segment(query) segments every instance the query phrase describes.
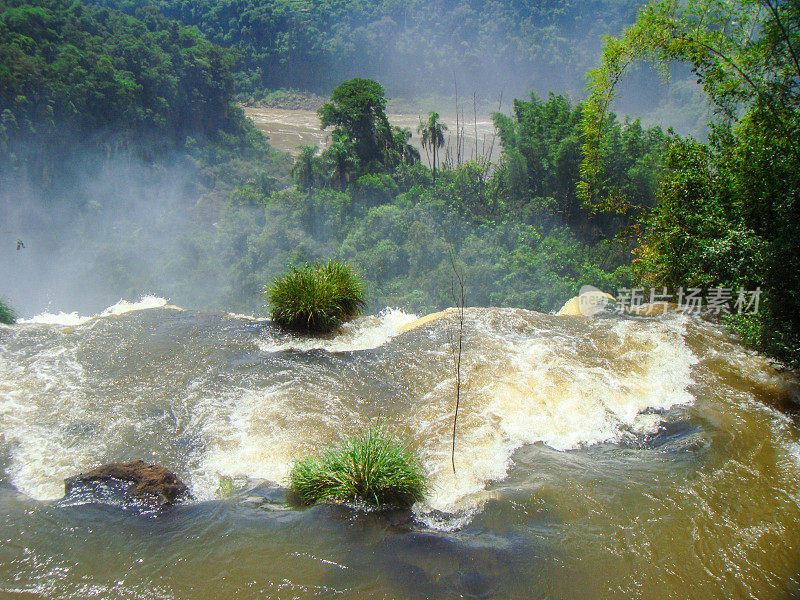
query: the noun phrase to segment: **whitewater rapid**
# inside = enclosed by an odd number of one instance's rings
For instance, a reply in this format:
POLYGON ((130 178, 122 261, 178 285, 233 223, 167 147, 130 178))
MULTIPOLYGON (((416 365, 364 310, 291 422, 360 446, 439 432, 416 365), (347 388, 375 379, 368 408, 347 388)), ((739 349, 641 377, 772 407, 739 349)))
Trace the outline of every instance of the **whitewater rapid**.
POLYGON ((32 317, 19 319, 17 324, 51 325, 69 327, 73 327, 85 324, 95 319, 112 316, 118 316, 135 311, 166 307, 175 310, 183 310, 178 307, 167 305, 167 300, 157 296, 147 295, 142 297, 137 301, 130 301, 122 299, 95 315, 87 316, 80 315, 76 312, 66 313, 62 311, 55 313, 44 311, 32 317))
POLYGON ((412 598, 506 597, 524 599, 554 590, 557 597, 644 598, 684 597, 689 588, 694 598, 783 598, 800 563, 800 444, 797 427, 798 382, 761 356, 746 349, 715 322, 673 312, 653 316, 607 315, 592 317, 545 314, 518 309, 474 308, 465 310, 460 411, 456 430, 455 475, 450 461, 455 400, 453 341, 458 328, 457 310, 422 317, 391 308, 350 322, 339 334, 317 339, 284 333, 263 317, 178 309, 159 297, 118 303, 95 315, 46 313, 0 329, 0 502, 3 506, 1 560, 11 574, 0 589, 68 599, 95 595, 131 598, 233 597, 256 580, 253 597, 412 598), (333 507, 293 508, 282 500, 292 461, 325 448, 377 422, 418 452, 431 482, 425 501, 417 504, 410 521, 333 507), (189 485, 196 501, 174 508, 150 523, 88 506, 60 507, 64 479, 104 462, 135 459, 166 465, 189 485), (155 593, 153 572, 164 574, 155 593))
MULTIPOLYGON (((454 314, 403 333, 418 317, 394 308, 348 323, 339 334, 325 339, 289 335, 267 326, 262 318, 226 314, 223 320, 245 323, 255 330, 243 340, 268 365, 272 356, 289 357, 290 363, 258 375, 256 383, 246 378, 221 386, 210 385, 208 368, 219 369, 218 365, 201 366, 160 399, 148 398, 147 384, 134 392, 118 388, 134 373, 106 382, 89 372, 81 355, 87 352, 88 329, 127 315, 127 328, 136 324, 134 312, 175 311, 165 299, 150 296, 135 302, 122 301, 94 316, 43 313, 13 327, 13 338, 36 341, 16 349, 4 343, 0 371, 0 425, 10 461, 6 469, 12 484, 35 499, 48 500, 61 496, 63 479, 109 455, 109 448, 125 449, 126 441, 147 428, 168 437, 169 422, 136 421, 143 405, 165 403, 177 435, 193 439, 195 445, 183 460, 190 487, 198 499, 214 499, 223 477, 240 482, 258 478, 285 485, 293 460, 373 421, 384 422, 408 439, 420 454, 431 479, 430 495, 417 512, 470 513, 490 497, 486 484, 506 477, 515 451, 525 445, 540 443, 561 451, 656 432, 667 408, 693 402, 691 369, 696 359, 684 340, 688 317, 677 315, 648 320, 589 320, 551 316, 519 310, 468 310, 463 367, 463 401, 457 429, 456 476, 450 466, 450 444, 455 392, 450 340, 454 314), (365 398, 356 377, 393 377, 384 359, 358 368, 342 362, 340 371, 308 364, 301 357, 316 353, 349 356, 391 345, 399 349, 392 360, 407 361, 393 398, 365 398), (110 386, 119 405, 104 397, 110 386), (51 330, 37 337, 31 330, 44 327, 51 330)), ((177 368, 166 351, 160 364, 139 355, 156 385, 177 368)), ((113 345, 113 334, 97 350, 115 357, 124 371, 127 358, 113 345)), ((158 343, 149 352, 165 352, 158 343)), ((122 338, 133 334, 123 327, 122 338)))

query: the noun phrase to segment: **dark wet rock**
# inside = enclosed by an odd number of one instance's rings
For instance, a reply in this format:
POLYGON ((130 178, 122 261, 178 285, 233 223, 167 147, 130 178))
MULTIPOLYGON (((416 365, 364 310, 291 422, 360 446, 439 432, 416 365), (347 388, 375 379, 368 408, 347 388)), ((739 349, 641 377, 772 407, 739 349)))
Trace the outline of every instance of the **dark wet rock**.
POLYGON ((442 532, 416 531, 410 533, 386 537, 374 561, 385 569, 389 577, 401 585, 409 598, 502 598, 510 596, 508 589, 503 589, 504 585, 518 580, 522 570, 530 567, 530 562, 541 559, 541 548, 533 551, 525 544, 516 544, 513 539, 500 536, 490 536, 463 534, 456 536, 442 532))
POLYGON ((681 420, 672 422, 668 421, 663 423, 657 432, 647 437, 644 441, 644 447, 658 449, 664 452, 679 453, 688 453, 704 451, 709 447, 710 443, 705 433, 699 425, 688 420, 681 420))
POLYGON ((78 492, 99 491, 102 487, 95 484, 111 484, 115 492, 119 492, 119 486, 114 483, 124 482, 123 488, 125 495, 155 502, 160 505, 176 503, 189 497, 189 491, 186 485, 174 474, 161 466, 148 464, 140 460, 127 463, 110 463, 65 480, 65 497, 69 497, 78 492))

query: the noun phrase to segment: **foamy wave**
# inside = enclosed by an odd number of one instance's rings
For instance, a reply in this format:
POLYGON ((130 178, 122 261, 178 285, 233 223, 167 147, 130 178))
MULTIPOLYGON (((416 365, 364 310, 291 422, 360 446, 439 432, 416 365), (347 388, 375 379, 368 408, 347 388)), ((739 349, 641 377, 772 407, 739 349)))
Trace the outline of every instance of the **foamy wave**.
MULTIPOLYGON (((167 300, 161 297, 150 295, 142 296, 137 302, 132 302, 122 299, 115 304, 102 311, 99 316, 102 317, 114 315, 116 316, 131 312, 156 308, 167 307, 167 300)), ((181 310, 177 307, 169 306, 169 308, 181 310)))
MULTIPOLYGON (((463 383, 456 441, 457 476, 453 475, 450 458, 455 390, 447 329, 455 324, 451 318, 435 322, 429 336, 408 337, 387 350, 386 361, 374 362, 372 356, 354 357, 358 370, 342 372, 313 361, 272 360, 253 382, 243 378, 230 387, 198 387, 174 398, 186 420, 181 431, 199 441, 187 466, 192 490, 199 499, 215 497, 220 475, 237 479, 265 479, 284 485, 293 460, 331 445, 342 435, 356 432, 379 413, 418 451, 432 484, 427 500, 414 509, 423 521, 436 528, 458 529, 495 494, 489 483, 507 477, 515 451, 526 444, 543 443, 560 451, 652 432, 662 423, 658 410, 695 401, 688 390, 696 357, 684 340, 688 317, 673 314, 660 320, 570 320, 526 311, 479 309, 468 311, 463 361, 463 383), (387 364, 400 365, 390 376, 401 378, 396 401, 372 398, 368 385, 358 390, 353 378, 373 373, 378 380, 387 376, 387 364), (404 373, 408 352, 415 354, 404 373)), ((0 345, 0 431, 12 452, 8 473, 18 489, 39 499, 59 496, 62 478, 86 466, 132 426, 124 410, 119 421, 94 431, 103 411, 87 380, 77 353, 80 338, 65 336, 33 355, 0 345)), ((279 340, 262 340, 264 351, 321 349, 337 352, 374 348, 386 343, 417 316, 389 308, 377 316, 359 318, 330 340, 285 336, 279 340)), ((165 300, 149 296, 136 303, 121 302, 102 312, 105 316, 167 305, 165 300)))
POLYGON ((197 415, 197 427, 210 443, 200 457, 198 468, 193 475, 191 485, 194 495, 202 500, 215 497, 221 475, 235 480, 243 478, 264 479, 280 484, 286 483, 298 442, 294 428, 275 428, 273 422, 285 420, 295 408, 292 401, 293 394, 279 386, 274 389, 261 392, 245 391, 237 398, 207 398, 201 402, 197 415))
POLYGON ((54 313, 44 312, 27 319, 19 319, 16 323, 23 324, 58 325, 61 326, 78 326, 91 320, 94 317, 88 316, 82 316, 75 312, 68 313, 62 312, 54 313))
POLYGON ((85 392, 86 375, 77 358, 77 346, 69 341, 28 356, 6 354, 5 347, 0 347, 0 440, 13 450, 6 470, 12 481, 23 493, 40 500, 56 499, 63 494, 63 480, 85 464, 89 455, 102 452, 104 439, 98 435, 88 445, 75 443, 63 425, 68 422, 91 418, 87 411, 85 392))
MULTIPOLYGON (((418 517, 430 527, 449 530, 461 528, 494 494, 486 484, 506 478, 515 451, 526 444, 543 443, 561 451, 656 431, 663 418, 656 411, 695 401, 687 389, 692 383, 691 368, 697 359, 683 341, 687 317, 679 315, 657 322, 626 321, 570 322, 523 311, 520 323, 512 323, 515 313, 486 311, 468 314, 469 329, 475 332, 465 345, 462 395, 456 442, 456 477, 451 470, 450 447, 455 390, 449 370, 452 362, 448 344, 423 350, 432 388, 417 388, 418 398, 394 417, 409 428, 409 439, 419 453, 432 484, 427 500, 415 507, 418 517)), ((364 420, 359 400, 342 395, 335 374, 317 373, 320 381, 279 377, 267 389, 241 390, 225 398, 209 397, 195 410, 202 435, 209 443, 202 452, 192 479, 194 492, 200 497, 213 497, 220 477, 265 479, 284 485, 293 459, 326 446, 364 420)), ((385 311, 382 315, 351 324, 345 339, 311 340, 293 339, 281 345, 269 341, 268 350, 320 348, 335 351, 377 347, 415 317, 398 311, 385 311)))
POLYGON ((398 334, 402 327, 417 320, 418 316, 412 313, 407 313, 400 309, 387 307, 379 315, 363 317, 344 324, 340 331, 332 338, 305 337, 291 336, 281 339, 255 340, 258 347, 265 352, 277 352, 289 350, 305 351, 320 349, 330 352, 340 352, 373 349, 381 346, 398 334))
POLYGON ((96 315, 88 316, 82 316, 75 312, 68 313, 62 312, 55 313, 45 312, 27 319, 19 319, 18 324, 29 324, 52 325, 70 327, 78 326, 97 318, 120 315, 131 312, 163 307, 181 310, 177 307, 167 305, 167 299, 151 295, 147 295, 134 302, 122 299, 113 305, 105 309, 96 315))
POLYGON ((605 323, 579 325, 593 329, 569 340, 548 335, 510 340, 478 322, 490 347, 470 351, 465 357, 464 381, 456 444, 457 477, 453 478, 449 445, 454 397, 454 380, 444 381, 423 398, 422 406, 431 408, 419 413, 420 422, 417 436, 429 440, 420 450, 431 476, 432 492, 425 505, 430 509, 455 513, 485 502, 487 482, 501 480, 508 474, 513 453, 525 444, 542 443, 561 451, 608 441, 618 441, 631 432, 642 434, 657 429, 662 417, 652 412, 695 401, 688 389, 692 382, 691 367, 697 360, 683 339, 687 317, 677 316, 664 322, 644 324, 621 320, 604 332, 605 323), (579 341, 598 344, 601 335, 608 346, 599 352, 579 341))

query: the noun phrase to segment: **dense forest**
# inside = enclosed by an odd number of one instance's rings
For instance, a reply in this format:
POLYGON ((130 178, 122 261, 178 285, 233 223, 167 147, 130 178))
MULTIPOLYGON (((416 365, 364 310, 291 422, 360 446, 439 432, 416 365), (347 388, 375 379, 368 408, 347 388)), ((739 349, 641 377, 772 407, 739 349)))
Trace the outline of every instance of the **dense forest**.
POLYGON ((239 158, 269 151, 256 130, 231 103, 233 59, 228 52, 204 39, 195 29, 166 22, 163 28, 147 28, 139 21, 115 11, 99 10, 74 2, 55 0, 28 2, 11 0, 0 5, 0 104, 3 113, 0 123, 0 161, 7 184, 11 174, 31 179, 38 186, 67 188, 75 182, 63 179, 72 169, 85 169, 86 153, 105 155, 128 153, 151 162, 174 152, 198 153, 199 147, 234 150, 239 158))
MULTIPOLYGON (((13 177, 3 178, 4 189, 21 200, 3 207, 8 225, 18 231, 37 230, 22 256, 40 256, 43 263, 55 258, 58 274, 70 273, 69 282, 48 281, 79 306, 93 286, 81 281, 73 265, 87 263, 105 301, 153 290, 186 304, 260 310, 263 284, 290 264, 333 256, 354 263, 368 280, 372 309, 398 304, 414 310, 432 309, 448 302, 450 246, 470 265, 469 301, 550 309, 596 272, 615 285, 628 279, 626 242, 604 240, 619 231, 621 219, 591 216, 575 201, 579 162, 580 109, 563 97, 517 101, 512 117, 498 115, 499 139, 510 158, 498 165, 476 162, 446 165, 436 182, 407 142, 412 133, 389 127, 384 112, 386 99, 381 85, 365 78, 339 96, 321 116, 336 140, 321 157, 308 148, 293 167, 296 186, 287 190, 289 158, 278 156, 232 105, 232 62, 225 50, 204 40, 198 32, 169 20, 147 25, 117 11, 52 0, 9 3, 2 14, 4 143, 2 160, 13 177), (364 85, 371 103, 367 122, 348 121, 364 85), (143 264, 140 255, 145 250, 151 257, 143 264)), ((655 173, 641 167, 650 164, 664 136, 612 120, 618 134, 614 180, 644 196, 643 205, 652 204, 655 173)))
POLYGON ((626 224, 655 202, 655 192, 665 135, 658 129, 644 130, 638 122, 620 123, 610 116, 608 124, 614 138, 607 146, 610 158, 607 171, 610 180, 626 190, 641 203, 622 215, 592 215, 577 199, 580 158, 581 107, 560 96, 515 101, 513 116, 495 115, 506 157, 499 165, 473 160, 441 169, 434 184, 432 171, 418 159, 403 152, 404 136, 385 129, 383 88, 371 80, 355 79, 336 88, 332 102, 321 109, 324 124, 328 114, 339 114, 332 132, 336 141, 320 154, 307 146, 294 166, 296 188, 268 195, 246 187, 241 201, 265 206, 267 216, 253 222, 249 210, 230 210, 224 223, 227 232, 245 252, 233 269, 237 276, 237 287, 252 296, 282 265, 333 257, 350 263, 367 276, 371 306, 402 306, 423 312, 451 304, 449 252, 453 251, 464 268, 467 299, 474 305, 518 306, 547 310, 555 308, 587 281, 613 288, 630 283, 630 241, 623 235, 626 224), (377 138, 365 143, 361 131, 377 138))
POLYGON ((381 80, 392 95, 451 94, 455 76, 465 89, 496 94, 501 88, 514 95, 537 89, 541 94, 551 90, 578 93, 584 88, 583 73, 595 64, 603 34, 616 34, 633 21, 643 2, 635 0, 580 0, 533 2, 512 2, 449 0, 376 1, 220 0, 183 1, 157 0, 90 0, 97 5, 119 9, 153 26, 167 18, 195 26, 211 41, 234 50, 241 58, 236 75, 237 89, 247 91, 292 87, 326 94, 340 82, 357 76, 381 80))
POLYGON ((442 57, 458 56, 464 73, 481 61, 501 61, 519 88, 534 88, 540 73, 549 72, 547 87, 569 90, 573 75, 600 57, 597 32, 620 29, 636 6, 611 2, 601 18, 583 2, 551 5, 440 3, 442 36, 427 35, 424 5, 413 3, 171 3, 103 2, 104 7, 61 0, 11 1, 0 3, 0 165, 2 169, 4 243, 24 239, 28 247, 4 267, 4 279, 21 266, 31 271, 30 298, 10 298, 25 311, 58 297, 82 306, 153 291, 188 305, 260 312, 264 285, 289 265, 332 258, 350 263, 366 280, 370 309, 396 305, 420 312, 450 305, 451 253, 464 270, 468 303, 552 310, 587 283, 611 291, 635 285, 765 290, 760 314, 721 314, 750 344, 792 364, 800 361, 800 261, 796 250, 799 9, 777 3, 757 12, 748 4, 699 7, 657 3, 642 11, 632 29, 606 43, 599 68, 590 71, 591 95, 583 104, 561 94, 519 94, 508 113, 494 115, 500 160, 467 160, 442 144, 446 123, 433 111, 415 132, 391 126, 386 116, 387 87, 429 86, 431 80, 452 81, 452 64, 442 57), (639 59, 688 65, 718 111, 709 141, 695 141, 610 113, 617 83, 639 59), (296 161, 276 152, 233 104, 237 90, 286 84, 333 91, 318 115, 332 142, 323 150, 305 146, 296 161), (497 13, 494 23, 512 33, 500 36, 470 20, 477 9, 497 13), (408 142, 416 135, 423 139, 423 156, 408 142), (381 27, 396 32, 391 46, 380 34, 381 27))
POLYGON ((603 125, 606 111, 616 92, 615 87, 633 62, 645 60, 664 65, 679 61, 689 65, 715 106, 717 118, 708 143, 675 137, 669 141, 658 203, 643 221, 643 234, 635 255, 635 276, 645 285, 660 286, 676 292, 688 289, 717 289, 727 302, 712 312, 728 322, 749 344, 796 367, 800 365, 800 155, 800 4, 766 0, 756 3, 699 3, 682 6, 666 1, 649 4, 622 38, 607 40, 600 66, 588 73, 592 92, 585 113, 581 194, 588 204, 604 210, 625 210, 626 193, 604 191, 606 129, 603 125), (759 298, 749 308, 740 298, 759 298))

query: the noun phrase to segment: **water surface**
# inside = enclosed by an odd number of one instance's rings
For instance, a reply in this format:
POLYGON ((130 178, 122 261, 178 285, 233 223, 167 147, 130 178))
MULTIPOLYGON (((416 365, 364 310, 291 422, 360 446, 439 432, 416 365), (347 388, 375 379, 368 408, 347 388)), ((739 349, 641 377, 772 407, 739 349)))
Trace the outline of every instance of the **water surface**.
POLYGON ((454 315, 402 332, 416 317, 393 309, 357 321, 329 340, 300 338, 278 332, 266 319, 182 310, 150 298, 112 307, 99 316, 43 315, 0 331, 0 596, 12 598, 118 598, 123 599, 248 598, 735 598, 784 599, 797 594, 800 559, 800 449, 793 411, 797 386, 761 357, 745 350, 713 323, 676 314, 650 318, 597 318, 563 317, 513 309, 470 309, 466 315, 463 396, 458 430, 455 477, 449 464, 454 393, 451 347, 454 315), (417 450, 431 479, 430 496, 410 513, 368 513, 344 506, 295 507, 287 503, 285 485, 291 461, 379 421, 417 450), (62 503, 63 479, 103 462, 140 458, 172 468, 190 487, 196 501, 145 515, 102 504, 62 503))

